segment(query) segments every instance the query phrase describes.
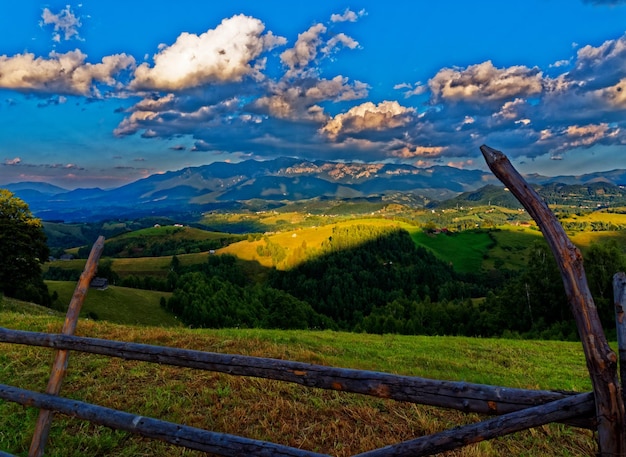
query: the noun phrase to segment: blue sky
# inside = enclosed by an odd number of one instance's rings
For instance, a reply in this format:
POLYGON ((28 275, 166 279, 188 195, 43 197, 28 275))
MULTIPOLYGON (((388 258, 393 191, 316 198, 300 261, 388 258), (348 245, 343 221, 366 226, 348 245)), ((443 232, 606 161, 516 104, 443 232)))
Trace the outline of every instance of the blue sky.
POLYGON ((5 2, 0 21, 0 184, 41 180, 65 187, 115 187, 157 173, 215 162, 290 156, 306 159, 407 163, 422 167, 437 165, 487 169, 478 148, 482 143, 503 151, 522 173, 575 174, 626 167, 626 1, 594 0, 452 1, 335 1, 301 2, 233 0, 219 2, 85 0, 81 2, 5 2))

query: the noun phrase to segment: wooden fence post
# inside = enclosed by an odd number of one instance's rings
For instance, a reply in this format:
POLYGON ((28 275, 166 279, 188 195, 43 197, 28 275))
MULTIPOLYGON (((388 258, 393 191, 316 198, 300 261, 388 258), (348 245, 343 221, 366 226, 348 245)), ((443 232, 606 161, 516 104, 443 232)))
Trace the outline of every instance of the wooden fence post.
POLYGON ((613 285, 614 303, 618 345, 619 365, 619 372, 622 389, 622 399, 626 404, 626 391, 625 387, 626 379, 626 274, 623 272, 618 272, 613 277, 613 285))
POLYGON ((596 416, 598 424, 598 438, 599 456, 626 456, 626 437, 624 413, 624 405, 617 373, 617 356, 608 345, 584 272, 582 255, 569 239, 564 230, 545 202, 541 198, 526 182, 503 153, 483 144, 480 149, 489 167, 496 177, 507 186, 537 223, 555 257, 560 270, 568 300, 577 325, 593 387, 596 405, 596 416))
MULTIPOLYGON (((62 330, 62 334, 67 335, 73 335, 76 327, 80 311, 91 281, 96 274, 98 261, 102 253, 104 246, 104 237, 100 236, 94 244, 91 251, 83 272, 80 277, 70 302, 62 330)), ((40 457, 43 455, 45 446, 50 429, 52 417, 52 411, 43 409, 40 412, 31 443, 29 453, 29 457, 40 457)), ((69 355, 69 350, 60 350, 56 352, 51 373, 46 391, 47 394, 58 395, 60 391, 63 379, 67 370, 69 355)))

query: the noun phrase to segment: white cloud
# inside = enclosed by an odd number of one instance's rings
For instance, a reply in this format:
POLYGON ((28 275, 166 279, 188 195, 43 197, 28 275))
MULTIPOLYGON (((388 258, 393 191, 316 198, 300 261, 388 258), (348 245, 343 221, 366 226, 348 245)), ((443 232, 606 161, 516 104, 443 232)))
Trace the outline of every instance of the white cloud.
POLYGON ((616 109, 626 109, 626 77, 624 77, 616 84, 601 91, 601 95, 608 105, 616 109))
POLYGON ((349 9, 346 9, 343 14, 332 14, 330 18, 331 22, 356 22, 358 18, 364 16, 367 12, 363 9, 358 12, 354 12, 349 9))
POLYGON ((610 129, 609 125, 605 123, 580 126, 576 125, 567 127, 564 132, 565 142, 562 147, 564 149, 570 149, 583 146, 590 146, 608 136, 617 134, 614 129, 610 129))
POLYGON ((531 69, 524 66, 514 66, 502 69, 495 68, 491 61, 487 61, 480 64, 472 65, 464 69, 454 68, 445 68, 439 71, 428 83, 435 100, 464 101, 490 101, 534 95, 541 93, 543 87, 542 78, 542 73, 536 68, 531 69))
POLYGON ((580 49, 577 54, 577 67, 590 66, 596 66, 608 60, 623 56, 626 51, 626 36, 622 36, 619 40, 608 40, 598 47, 594 47, 590 45, 586 45, 580 49))
POLYGON ((383 101, 377 105, 367 102, 352 108, 345 113, 337 115, 326 123, 320 130, 320 132, 326 134, 329 138, 334 139, 343 134, 352 134, 365 131, 379 131, 391 129, 403 126, 410 122, 415 111, 413 108, 407 108, 402 106, 396 101, 383 101))
POLYGON ((49 58, 36 57, 30 53, 19 54, 11 57, 0 56, 0 87, 31 92, 68 94, 91 96, 101 96, 95 84, 97 82, 113 86, 117 84, 113 76, 123 70, 134 66, 135 62, 134 58, 125 54, 121 54, 104 57, 101 63, 93 64, 84 62, 87 56, 77 49, 63 54, 54 52, 50 53, 49 58))
POLYGON ((271 85, 269 89, 270 95, 260 97, 252 104, 256 109, 275 117, 283 119, 316 121, 321 123, 327 121, 327 116, 318 104, 327 101, 348 101, 362 98, 367 95, 368 86, 358 81, 350 84, 347 78, 339 75, 330 80, 310 78, 284 81, 271 85))
POLYGON ((280 56, 282 63, 289 68, 288 74, 296 74, 304 69, 310 62, 314 60, 317 55, 317 50, 322 42, 321 35, 327 31, 326 27, 320 23, 312 26, 306 31, 298 35, 298 38, 293 48, 285 50, 280 56))
POLYGON ((497 120, 514 120, 518 119, 522 110, 527 106, 525 99, 517 98, 512 101, 508 101, 503 104, 500 111, 493 113, 492 117, 497 120))
POLYGON ((264 64, 264 60, 257 61, 262 53, 286 42, 284 38, 275 36, 270 32, 263 35, 265 26, 260 20, 243 15, 238 15, 223 20, 217 27, 199 35, 183 32, 172 46, 162 46, 158 54, 154 55, 154 66, 150 67, 146 62, 137 67, 131 87, 137 89, 152 89, 173 91, 191 88, 211 83, 238 82, 246 76, 260 77, 260 71, 264 64))
POLYGON ((564 152, 578 148, 588 148, 600 144, 619 144, 620 141, 624 143, 623 133, 619 127, 609 125, 608 123, 592 123, 588 124, 577 124, 565 126, 556 126, 541 131, 537 143, 545 152, 554 155, 559 155, 564 152))
POLYGON ((393 87, 395 90, 404 90, 404 97, 407 98, 425 93, 428 89, 428 87, 424 85, 419 81, 414 84, 407 83, 403 83, 397 84, 393 87))
POLYGON ((78 28, 82 25, 80 20, 71 10, 70 6, 68 4, 65 9, 61 10, 58 14, 54 14, 50 9, 44 8, 42 15, 42 25, 48 25, 52 24, 54 27, 53 41, 60 42, 62 38, 67 41, 74 37, 79 39, 78 28))
POLYGON ((16 157, 12 159, 5 159, 4 165, 17 165, 21 162, 21 158, 17 157, 16 157))
POLYGON ((354 49, 359 46, 359 43, 355 40, 348 36, 343 33, 339 33, 328 40, 326 44, 321 50, 322 53, 326 55, 330 54, 336 51, 340 44, 350 49, 354 49))
POLYGON ((564 60, 566 59, 557 61, 550 65, 551 68, 557 68, 569 65, 571 62, 571 60, 564 60))

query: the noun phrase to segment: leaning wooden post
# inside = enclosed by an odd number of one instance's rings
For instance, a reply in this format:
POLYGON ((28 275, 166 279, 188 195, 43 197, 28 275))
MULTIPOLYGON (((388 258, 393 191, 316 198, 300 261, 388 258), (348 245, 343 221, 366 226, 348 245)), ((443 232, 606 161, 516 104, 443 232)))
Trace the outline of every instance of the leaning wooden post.
POLYGON ((622 390, 622 400, 626 403, 626 328, 626 274, 623 272, 618 272, 613 277, 613 284, 614 306, 617 334, 619 362, 619 373, 622 390))
MULTIPOLYGON (((75 331, 80 311, 91 281, 95 275, 99 259, 102 253, 104 245, 104 237, 100 236, 94 244, 91 251, 83 272, 80 277, 69 305, 62 331, 62 335, 73 335, 75 331)), ((29 453, 29 457, 40 457, 43 455, 46 442, 49 434, 52 417, 52 411, 43 409, 40 412, 31 443, 29 453)), ((58 395, 60 391, 63 379, 67 370, 69 355, 69 350, 60 350, 56 352, 51 373, 46 391, 47 394, 58 395)))
POLYGON ((598 436, 599 456, 626 456, 626 435, 624 417, 624 404, 617 375, 617 357, 609 346, 603 331, 597 311, 589 289, 580 252, 569 239, 564 230, 545 202, 541 198, 525 181, 512 165, 504 154, 483 144, 480 149, 489 167, 496 177, 507 186, 537 223, 554 255, 560 270, 568 300, 575 319, 583 347, 593 387, 596 405, 596 417, 598 424, 598 436))

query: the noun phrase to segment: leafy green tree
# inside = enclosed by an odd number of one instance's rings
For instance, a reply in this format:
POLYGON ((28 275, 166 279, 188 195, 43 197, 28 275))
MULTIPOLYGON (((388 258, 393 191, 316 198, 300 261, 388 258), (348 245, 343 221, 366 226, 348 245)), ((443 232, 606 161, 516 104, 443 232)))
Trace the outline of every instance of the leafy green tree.
POLYGON ((626 271, 626 260, 619 246, 616 241, 612 240, 604 243, 593 243, 584 256, 584 266, 589 286, 603 324, 606 330, 615 330, 615 323, 613 301, 613 289, 612 282, 614 274, 621 271, 626 271))
POLYGON ((113 285, 117 283, 120 279, 118 274, 112 269, 112 259, 102 259, 98 265, 97 272, 97 276, 105 278, 109 281, 109 283, 113 285))
POLYGON ((0 258, 0 291, 8 296, 49 306, 50 300, 47 288, 42 278, 41 264, 48 260, 49 254, 46 238, 41 221, 33 216, 27 204, 6 189, 0 189, 0 258))

